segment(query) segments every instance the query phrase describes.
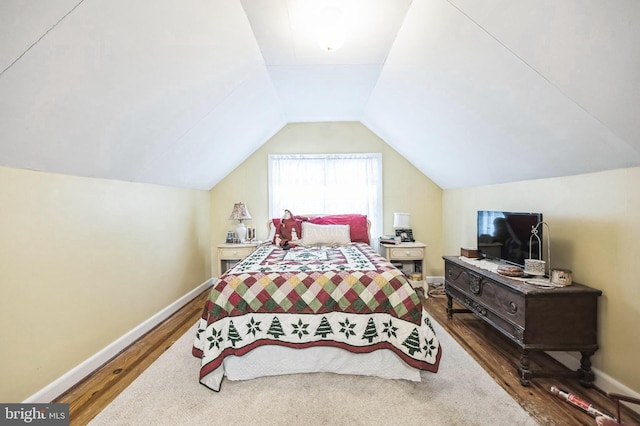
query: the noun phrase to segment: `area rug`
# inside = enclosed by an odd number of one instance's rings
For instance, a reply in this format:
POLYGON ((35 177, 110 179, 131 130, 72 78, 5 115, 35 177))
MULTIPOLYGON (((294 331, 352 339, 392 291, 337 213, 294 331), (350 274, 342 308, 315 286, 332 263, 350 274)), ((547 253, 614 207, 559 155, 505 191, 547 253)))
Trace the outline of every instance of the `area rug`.
POLYGON ((480 425, 534 425, 538 424, 463 350, 436 322, 434 326, 443 348, 443 355, 438 374, 422 372, 422 382, 414 382, 324 373, 275 376, 243 381, 223 380, 221 392, 216 393, 198 383, 199 360, 190 354, 196 325, 171 347, 92 421, 90 425, 191 425, 198 424, 221 425, 480 425))

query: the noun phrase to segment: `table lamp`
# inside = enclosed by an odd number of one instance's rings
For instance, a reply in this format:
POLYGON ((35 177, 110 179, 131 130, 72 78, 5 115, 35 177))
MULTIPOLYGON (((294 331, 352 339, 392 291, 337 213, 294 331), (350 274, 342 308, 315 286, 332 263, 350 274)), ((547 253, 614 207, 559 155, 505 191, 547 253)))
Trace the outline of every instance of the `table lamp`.
POLYGON ((394 215, 393 228, 398 229, 410 229, 411 227, 411 214, 409 213, 403 213, 395 212, 394 215))
POLYGON ((248 211, 247 207, 244 203, 240 202, 241 203, 235 203, 230 218, 232 220, 238 220, 239 223, 236 229, 236 233, 239 243, 245 243, 246 239, 246 227, 242 221, 252 219, 248 211))

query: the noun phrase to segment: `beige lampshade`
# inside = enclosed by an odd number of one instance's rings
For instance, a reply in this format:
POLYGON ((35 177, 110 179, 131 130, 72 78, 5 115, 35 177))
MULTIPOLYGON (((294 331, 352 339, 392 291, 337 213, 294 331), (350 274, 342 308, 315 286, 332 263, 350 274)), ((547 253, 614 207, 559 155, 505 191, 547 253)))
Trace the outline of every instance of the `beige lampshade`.
POLYGON ((235 203, 230 218, 232 220, 241 220, 239 221, 251 219, 251 215, 250 215, 247 207, 244 203, 240 202, 241 203, 235 203))
POLYGON ((411 227, 411 217, 410 213, 402 213, 396 212, 395 214, 394 212, 394 217, 393 228, 404 229, 412 228, 411 227))

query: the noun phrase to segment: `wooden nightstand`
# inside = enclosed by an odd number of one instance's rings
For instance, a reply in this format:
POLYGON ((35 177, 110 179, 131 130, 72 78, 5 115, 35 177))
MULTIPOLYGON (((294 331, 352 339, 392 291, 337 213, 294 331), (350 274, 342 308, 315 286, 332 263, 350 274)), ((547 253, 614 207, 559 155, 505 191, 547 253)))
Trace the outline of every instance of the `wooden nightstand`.
POLYGON ((391 262, 409 263, 413 264, 412 270, 415 272, 420 272, 422 275, 422 281, 416 284, 412 281, 412 285, 416 288, 422 287, 425 291, 428 290, 426 280, 426 244, 417 241, 415 242, 408 242, 396 244, 379 243, 379 253, 391 262), (417 266, 415 262, 419 262, 417 266))
POLYGON ((230 268, 232 264, 244 258, 253 252, 257 247, 257 243, 232 244, 228 243, 224 243, 217 246, 218 264, 218 276, 220 276, 230 268))

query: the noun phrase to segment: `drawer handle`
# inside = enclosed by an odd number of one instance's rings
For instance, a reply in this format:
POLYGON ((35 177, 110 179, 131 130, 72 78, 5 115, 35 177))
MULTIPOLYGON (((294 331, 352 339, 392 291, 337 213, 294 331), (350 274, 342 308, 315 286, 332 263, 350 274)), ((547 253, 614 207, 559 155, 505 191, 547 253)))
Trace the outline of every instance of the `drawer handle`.
POLYGON ((512 300, 509 304, 510 309, 512 313, 516 313, 517 311, 517 306, 515 302, 513 301, 512 300))
POLYGON ((474 300, 469 298, 470 297, 465 297, 465 301, 468 306, 469 306, 471 310, 482 316, 486 316, 487 314, 486 308, 482 305, 474 300))
POLYGON ((237 251, 233 251, 233 254, 236 255, 237 255, 238 252, 237 251))
POLYGON ((410 251, 406 251, 405 254, 406 256, 410 256, 411 252, 410 251))
POLYGON ((524 342, 524 330, 516 326, 514 329, 514 334, 513 334, 517 341, 518 340, 520 342, 524 342))
POLYGON ((469 287, 472 293, 477 294, 475 295, 480 294, 481 290, 481 277, 477 276, 473 274, 469 274, 469 287))

